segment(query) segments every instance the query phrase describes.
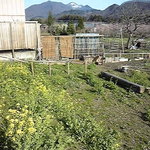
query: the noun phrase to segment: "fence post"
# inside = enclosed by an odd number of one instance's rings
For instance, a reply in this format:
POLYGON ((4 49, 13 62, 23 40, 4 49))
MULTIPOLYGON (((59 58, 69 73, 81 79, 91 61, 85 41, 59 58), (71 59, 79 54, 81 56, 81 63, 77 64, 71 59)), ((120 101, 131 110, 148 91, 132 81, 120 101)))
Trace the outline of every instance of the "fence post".
POLYGON ((84 73, 87 74, 87 61, 85 59, 84 64, 84 73))
POLYGON ((14 47, 13 34, 13 30, 12 23, 10 23, 10 40, 12 52, 12 58, 15 58, 15 52, 14 47))
POLYGON ((70 73, 70 62, 68 60, 67 66, 68 72, 68 76, 70 73))
POLYGON ((50 62, 49 64, 49 76, 53 75, 52 74, 52 67, 50 62))

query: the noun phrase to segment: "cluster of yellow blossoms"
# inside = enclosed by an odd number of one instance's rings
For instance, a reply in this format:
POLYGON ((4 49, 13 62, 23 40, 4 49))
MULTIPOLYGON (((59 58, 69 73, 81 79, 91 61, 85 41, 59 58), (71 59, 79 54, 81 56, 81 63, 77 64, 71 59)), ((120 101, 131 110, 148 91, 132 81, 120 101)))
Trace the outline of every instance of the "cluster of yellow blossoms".
POLYGON ((5 119, 6 119, 8 123, 8 127, 6 132, 6 136, 10 137, 13 141, 16 141, 18 137, 20 139, 22 137, 28 134, 32 134, 36 132, 36 129, 34 127, 34 122, 32 116, 31 118, 32 112, 28 110, 28 106, 26 105, 22 108, 21 109, 20 104, 18 104, 16 105, 17 109, 10 109, 8 110, 8 114, 5 119))

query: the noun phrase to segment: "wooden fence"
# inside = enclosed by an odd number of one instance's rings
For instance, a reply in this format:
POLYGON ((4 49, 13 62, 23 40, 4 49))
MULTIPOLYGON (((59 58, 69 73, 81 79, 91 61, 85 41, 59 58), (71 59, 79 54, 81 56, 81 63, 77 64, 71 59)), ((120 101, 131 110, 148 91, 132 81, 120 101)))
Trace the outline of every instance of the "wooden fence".
POLYGON ((36 22, 0 22, 0 51, 7 50, 27 49, 35 49, 39 48, 40 44, 40 24, 39 24, 36 22))

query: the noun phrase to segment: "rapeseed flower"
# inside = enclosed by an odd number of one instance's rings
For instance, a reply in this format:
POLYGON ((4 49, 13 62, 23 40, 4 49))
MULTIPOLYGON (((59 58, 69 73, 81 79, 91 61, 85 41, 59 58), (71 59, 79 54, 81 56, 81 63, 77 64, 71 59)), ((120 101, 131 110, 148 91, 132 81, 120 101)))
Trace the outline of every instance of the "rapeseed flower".
POLYGON ((19 129, 19 130, 16 131, 16 133, 20 135, 23 134, 23 131, 19 129))
POLYGON ((17 110, 8 109, 10 110, 7 111, 14 114, 15 113, 17 113, 17 110))
POLYGON ((26 115, 26 113, 24 113, 19 115, 22 117, 25 117, 26 115))
POLYGON ((14 128, 15 126, 12 122, 9 126, 10 128, 14 128))
POLYGON ((36 129, 32 127, 30 128, 28 128, 29 133, 32 134, 37 131, 36 130, 36 129))
POLYGON ((12 119, 11 118, 10 122, 14 122, 16 120, 12 119))
POLYGON ((22 127, 24 125, 25 121, 21 121, 20 123, 19 121, 19 127, 22 127))
POLYGON ((20 121, 17 119, 15 119, 15 122, 18 123, 20 121))
POLYGON ((10 116, 6 116, 6 119, 9 120, 10 118, 10 116))
POLYGON ((27 104, 26 106, 25 104, 24 108, 28 108, 27 104))

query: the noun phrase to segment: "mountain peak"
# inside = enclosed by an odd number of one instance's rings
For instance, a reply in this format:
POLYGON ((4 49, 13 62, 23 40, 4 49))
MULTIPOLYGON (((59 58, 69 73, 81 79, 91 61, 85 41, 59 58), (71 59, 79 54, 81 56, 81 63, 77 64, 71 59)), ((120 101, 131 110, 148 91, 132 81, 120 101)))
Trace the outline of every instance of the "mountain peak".
POLYGON ((71 1, 68 5, 72 7, 72 9, 78 9, 82 8, 82 6, 77 4, 78 3, 72 2, 71 1))

